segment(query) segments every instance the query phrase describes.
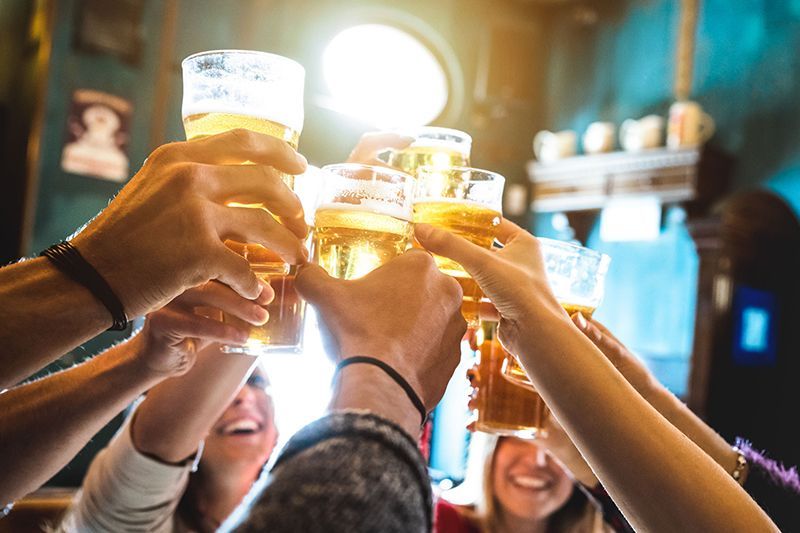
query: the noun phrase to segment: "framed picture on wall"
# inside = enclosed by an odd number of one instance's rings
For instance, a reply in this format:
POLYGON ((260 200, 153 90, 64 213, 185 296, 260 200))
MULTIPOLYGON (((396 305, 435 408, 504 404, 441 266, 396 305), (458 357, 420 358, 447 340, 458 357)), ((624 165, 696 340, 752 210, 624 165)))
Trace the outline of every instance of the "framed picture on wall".
POLYGON ((129 161, 127 150, 132 110, 132 104, 127 100, 111 94, 89 89, 79 89, 73 92, 67 126, 67 138, 62 152, 61 169, 69 173, 123 183, 129 176, 129 161))
POLYGON ((123 61, 134 65, 138 64, 141 58, 143 35, 142 18, 145 0, 79 0, 77 11, 75 42, 76 49, 94 53, 103 53, 115 56, 123 61))

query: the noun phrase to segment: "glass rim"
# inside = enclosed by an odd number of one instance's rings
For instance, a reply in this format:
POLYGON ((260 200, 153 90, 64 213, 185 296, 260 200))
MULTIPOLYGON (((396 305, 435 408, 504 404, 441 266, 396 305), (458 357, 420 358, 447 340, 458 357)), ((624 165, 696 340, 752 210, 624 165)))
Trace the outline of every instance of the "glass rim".
POLYGON ((611 257, 607 254, 596 250, 569 242, 545 237, 537 237, 537 239, 542 245, 566 251, 587 257, 594 257, 600 262, 601 268, 607 267, 611 261, 611 257))
POLYGON ((320 170, 332 173, 338 175, 333 170, 349 170, 353 171, 360 170, 367 170, 376 173, 384 174, 407 181, 415 182, 416 178, 409 174, 400 170, 390 167, 358 163, 336 163, 323 166, 320 170))
POLYGON ((231 49, 218 49, 216 50, 210 50, 193 53, 186 57, 181 62, 181 66, 183 70, 190 62, 202 57, 206 56, 230 54, 231 55, 251 55, 274 59, 291 66, 297 69, 305 75, 305 68, 298 61, 282 55, 274 53, 255 50, 231 49))
POLYGON ((474 167, 458 166, 452 166, 442 167, 434 165, 423 165, 417 168, 418 178, 419 179, 419 173, 429 171, 435 173, 447 173, 452 171, 461 172, 470 172, 479 173, 494 178, 490 180, 486 179, 476 179, 462 180, 469 182, 483 182, 492 181, 505 183, 506 179, 505 177, 497 172, 474 167))
POLYGON ((462 142, 472 144, 472 136, 468 133, 457 129, 438 126, 420 126, 418 127, 412 127, 398 128, 392 131, 396 133, 413 137, 416 139, 422 134, 426 133, 448 135, 458 139, 462 142))

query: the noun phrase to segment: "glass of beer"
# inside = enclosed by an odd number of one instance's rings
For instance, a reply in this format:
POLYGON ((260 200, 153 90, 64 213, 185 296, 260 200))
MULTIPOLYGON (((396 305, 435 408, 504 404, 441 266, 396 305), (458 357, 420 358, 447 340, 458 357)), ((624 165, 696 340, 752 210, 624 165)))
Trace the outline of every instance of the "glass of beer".
POLYGON ((404 252, 409 246, 411 239, 412 206, 415 181, 412 176, 394 169, 358 164, 339 164, 323 167, 324 176, 318 198, 318 205, 314 216, 313 247, 313 259, 333 277, 350 280, 359 278, 404 252))
MULTIPOLYGON (((216 134, 238 128, 248 129, 284 140, 296 150, 303 124, 303 92, 305 71, 299 63, 284 57, 263 52, 232 50, 221 50, 197 53, 182 61, 183 81, 182 117, 188 140, 216 134)), ((275 299, 267 307, 270 317, 266 325, 252 326, 232 316, 224 315, 222 320, 250 328, 250 338, 245 346, 223 346, 224 351, 257 355, 272 351, 300 351, 302 338, 304 304, 294 289, 295 268, 287 264, 276 254, 259 245, 227 241, 226 245, 247 259, 256 275, 269 282, 275 292, 275 299)), ((263 205, 243 197, 230 199, 229 206, 266 209, 263 205)), ((294 176, 282 175, 289 188, 293 187, 294 176)))
POLYGON ((497 323, 484 321, 482 325, 484 338, 479 347, 478 382, 476 401, 475 429, 482 432, 530 439, 546 436, 545 425, 551 413, 539 395, 528 388, 520 386, 506 379, 501 372, 507 353, 498 340, 496 335, 497 323))
POLYGON ((388 163, 391 167, 399 169, 413 176, 417 176, 417 169, 424 166, 439 168, 458 167, 468 167, 470 163, 470 156, 472 139, 467 133, 453 129, 437 127, 423 127, 405 131, 396 131, 400 134, 415 138, 411 145, 401 150, 390 150, 388 157, 388 163))
MULTIPOLYGON (((555 296, 570 316, 579 311, 588 320, 602 301, 604 293, 604 282, 611 259, 608 255, 566 242, 543 238, 539 238, 548 282, 555 296)), ((503 375, 518 385, 534 388, 516 357, 508 356, 503 368, 503 375)))
MULTIPOLYGON (((413 223, 426 223, 451 232, 487 249, 491 248, 496 235, 496 227, 500 222, 503 190, 505 178, 497 173, 468 167, 451 167, 445 168, 425 166, 417 168, 417 190, 414 203, 413 223)), ((435 261, 442 272, 454 277, 463 290, 462 314, 470 327, 479 327, 479 305, 483 294, 477 284, 457 262, 434 254, 435 261)))

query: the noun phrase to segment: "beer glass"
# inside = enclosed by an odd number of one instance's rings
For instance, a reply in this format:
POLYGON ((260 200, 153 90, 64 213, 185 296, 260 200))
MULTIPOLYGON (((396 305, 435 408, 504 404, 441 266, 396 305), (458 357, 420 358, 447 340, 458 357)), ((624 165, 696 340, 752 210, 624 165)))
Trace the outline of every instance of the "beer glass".
POLYGON ((404 252, 409 247, 411 236, 412 204, 415 183, 412 176, 393 169, 359 164, 338 164, 323 167, 324 176, 318 198, 318 206, 314 215, 313 248, 314 261, 321 266, 333 277, 350 280, 359 278, 404 252))
MULTIPOLYGON (((487 249, 491 248, 501 216, 503 190, 505 178, 497 173, 468 167, 451 167, 445 168, 425 166, 417 168, 417 190, 414 203, 414 223, 426 223, 451 232, 487 249)), ((462 314, 470 327, 477 327, 479 323, 479 305, 483 294, 477 284, 457 262, 434 254, 435 261, 442 272, 454 277, 462 287, 463 295, 462 314)))
MULTIPOLYGON (((182 116, 186 135, 189 140, 238 128, 248 129, 284 140, 296 149, 303 123, 303 101, 304 69, 300 64, 288 58, 263 52, 231 50, 200 52, 182 61, 183 81, 182 116)), ((232 316, 224 315, 222 320, 250 328, 250 337, 245 346, 223 346, 224 351, 257 355, 272 351, 299 351, 301 347, 304 305, 294 289, 295 268, 282 261, 278 255, 259 245, 227 241, 226 245, 247 259, 256 275, 270 284, 275 292, 275 299, 267 307, 270 317, 266 325, 252 326, 232 316)), ((265 209, 264 205, 249 202, 247 198, 232 198, 228 205, 239 207, 265 209)), ((288 187, 293 187, 293 176, 282 175, 288 187)))
POLYGON ((425 166, 440 168, 470 166, 470 155, 472 139, 467 133, 453 129, 437 127, 421 127, 409 130, 399 130, 395 133, 415 138, 411 145, 401 150, 390 150, 388 157, 388 164, 416 177, 418 168, 425 166))
MULTIPOLYGON (((543 238, 539 238, 548 282, 556 298, 569 315, 579 312, 586 318, 590 318, 603 299, 605 278, 611 260, 609 256, 596 251, 566 242, 543 238)), ((503 366, 503 376, 519 385, 534 388, 515 356, 508 356, 503 366)))
POLYGON ((550 415, 549 410, 539 395, 528 388, 517 385, 504 377, 501 370, 507 355, 496 336, 497 322, 482 322, 484 339, 479 348, 478 378, 479 382, 477 387, 475 429, 482 432, 530 439, 546 436, 545 426, 550 415))

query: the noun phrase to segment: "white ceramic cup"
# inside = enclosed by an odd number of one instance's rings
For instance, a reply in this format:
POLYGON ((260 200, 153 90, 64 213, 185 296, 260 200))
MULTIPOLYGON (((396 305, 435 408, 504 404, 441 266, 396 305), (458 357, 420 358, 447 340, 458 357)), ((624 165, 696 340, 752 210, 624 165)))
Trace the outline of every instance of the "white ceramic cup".
POLYGON ((614 123, 610 122, 594 122, 588 126, 582 137, 582 144, 584 153, 590 154, 594 154, 612 151, 614 147, 616 127, 614 123))
POLYGON ((715 124, 711 116, 704 112, 698 102, 688 101, 680 101, 675 103, 670 107, 668 131, 667 146, 671 148, 675 148, 700 145, 706 142, 713 134, 715 130, 715 124))
POLYGON ((628 119, 623 122, 620 128, 620 143, 625 150, 630 151, 635 151, 657 147, 663 145, 663 134, 665 122, 664 118, 658 115, 649 115, 637 120, 633 119, 628 119))
POLYGON ((566 130, 558 132, 554 132, 543 130, 536 134, 533 140, 533 151, 539 161, 546 162, 552 161, 574 155, 577 149, 577 134, 571 130, 566 130))

